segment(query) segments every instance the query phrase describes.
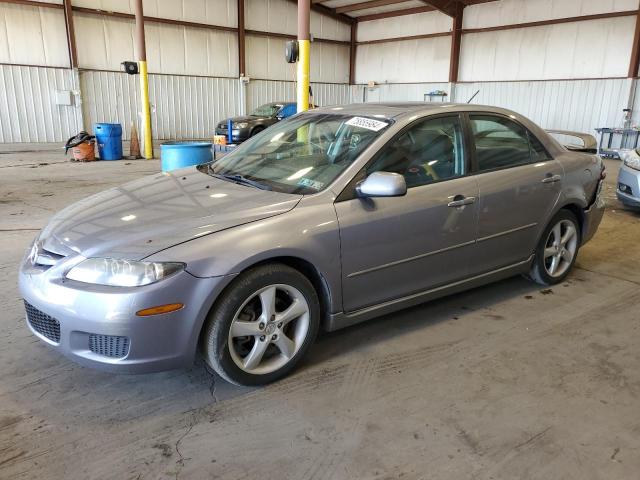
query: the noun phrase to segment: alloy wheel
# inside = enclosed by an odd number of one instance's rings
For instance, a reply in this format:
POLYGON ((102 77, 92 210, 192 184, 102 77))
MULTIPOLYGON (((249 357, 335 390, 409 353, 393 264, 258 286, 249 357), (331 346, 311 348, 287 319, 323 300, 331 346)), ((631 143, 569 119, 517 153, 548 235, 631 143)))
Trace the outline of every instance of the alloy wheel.
POLYGON ((565 274, 571 266, 577 250, 578 244, 578 233, 575 225, 571 220, 562 219, 554 226, 550 232, 545 245, 544 254, 544 264, 547 274, 554 278, 560 277, 565 274))
POLYGON ((304 295, 297 289, 289 285, 275 284, 260 289, 250 296, 237 311, 231 323, 228 340, 229 350, 232 359, 239 368, 248 373, 263 375, 276 371, 288 363, 302 347, 310 327, 310 309, 304 295))

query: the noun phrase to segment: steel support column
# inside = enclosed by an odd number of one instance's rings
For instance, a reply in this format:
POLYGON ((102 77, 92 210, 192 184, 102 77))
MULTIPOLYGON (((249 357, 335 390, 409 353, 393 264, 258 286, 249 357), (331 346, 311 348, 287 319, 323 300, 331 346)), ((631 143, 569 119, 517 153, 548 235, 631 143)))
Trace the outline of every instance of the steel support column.
POLYGON ((451 83, 455 83, 458 81, 460 53, 463 22, 464 5, 459 2, 455 4, 455 14, 453 17, 453 24, 451 40, 450 64, 449 81, 451 83))
POLYGON ((636 16, 635 34, 634 35, 632 50, 628 75, 629 78, 637 78, 640 65, 640 11, 636 16))
POLYGON ((297 111, 299 112, 308 110, 309 106, 310 67, 310 12, 311 0, 298 0, 298 34, 299 56, 297 67, 297 111))
POLYGON ((245 44, 245 13, 244 9, 245 5, 245 0, 237 0, 237 17, 238 25, 237 23, 238 47, 239 73, 240 77, 246 75, 245 44))
POLYGON ((354 86, 355 82, 356 54, 357 50, 357 22, 353 22, 351 25, 350 46, 350 53, 349 76, 349 84, 354 86))
POLYGON ((71 0, 63 0, 64 14, 68 51, 69 51, 70 67, 74 69, 78 68, 77 52, 72 7, 71 0))
POLYGON ((149 97, 145 34, 143 8, 142 0, 136 0, 135 4, 136 40, 136 47, 139 65, 140 87, 142 107, 144 146, 144 157, 148 159, 153 159, 153 149, 149 97))

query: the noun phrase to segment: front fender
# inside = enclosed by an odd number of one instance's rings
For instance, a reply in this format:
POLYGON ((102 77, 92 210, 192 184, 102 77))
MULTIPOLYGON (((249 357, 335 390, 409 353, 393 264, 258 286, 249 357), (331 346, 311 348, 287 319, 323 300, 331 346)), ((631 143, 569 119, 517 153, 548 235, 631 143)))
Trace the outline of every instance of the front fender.
POLYGON ((303 260, 313 265, 327 283, 332 303, 331 307, 332 311, 339 311, 342 305, 341 288, 341 270, 339 228, 335 211, 331 203, 322 203, 304 200, 292 210, 286 213, 197 238, 155 254, 146 260, 153 261, 178 261, 186 263, 188 272, 197 277, 209 277, 235 275, 258 263, 278 257, 292 257, 303 260))

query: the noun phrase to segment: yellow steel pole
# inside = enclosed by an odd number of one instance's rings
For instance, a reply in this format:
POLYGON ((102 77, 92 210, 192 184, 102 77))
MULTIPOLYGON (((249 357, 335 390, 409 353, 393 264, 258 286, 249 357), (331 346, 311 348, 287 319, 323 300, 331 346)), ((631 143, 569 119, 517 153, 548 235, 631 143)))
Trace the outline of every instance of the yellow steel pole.
POLYGON ((309 109, 310 63, 310 40, 298 40, 299 48, 299 57, 297 67, 297 111, 300 112, 305 111, 309 109))
POLYGON ((310 6, 311 0, 298 0, 298 35, 299 55, 297 69, 297 111, 301 112, 309 109, 309 94, 310 60, 310 6))
POLYGON ((149 97, 148 82, 148 75, 146 53, 143 7, 142 0, 136 0, 135 5, 136 37, 136 43, 138 58, 140 81, 140 88, 142 104, 142 108, 144 144, 144 155, 146 159, 152 159, 154 155, 153 150, 149 97))
POLYGON ((148 82, 147 61, 139 61, 140 81, 140 85, 142 104, 142 108, 144 132, 144 155, 146 159, 151 159, 154 157, 151 126, 151 119, 148 86, 148 82))

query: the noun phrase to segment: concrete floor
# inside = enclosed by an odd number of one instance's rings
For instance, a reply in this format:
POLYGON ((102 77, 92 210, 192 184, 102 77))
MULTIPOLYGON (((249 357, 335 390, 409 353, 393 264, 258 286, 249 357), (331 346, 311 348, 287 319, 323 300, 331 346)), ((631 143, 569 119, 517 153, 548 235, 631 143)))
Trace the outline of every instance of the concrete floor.
POLYGON ((61 151, 50 146, 0 145, 0 307, 4 313, 0 318, 0 478, 5 479, 277 479, 325 480, 336 479, 638 479, 640 464, 640 215, 620 209, 613 194, 617 162, 609 161, 609 210, 595 239, 581 251, 577 267, 566 283, 546 291, 518 277, 321 337, 302 366, 288 379, 262 389, 237 388, 209 375, 200 362, 189 370, 141 376, 116 376, 82 368, 61 357, 28 333, 16 284, 16 267, 29 241, 56 210, 87 195, 160 169, 158 161, 128 161, 79 164, 66 162, 61 151))

